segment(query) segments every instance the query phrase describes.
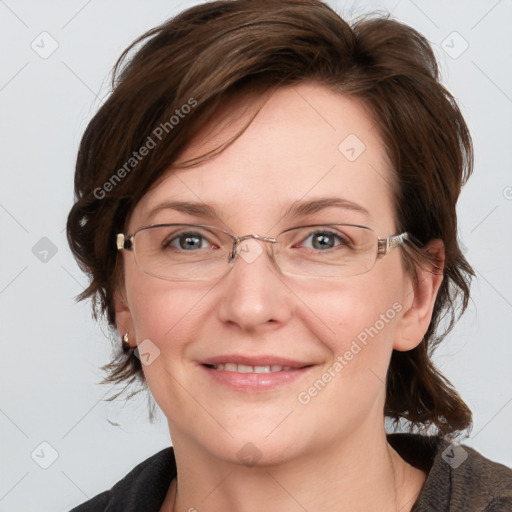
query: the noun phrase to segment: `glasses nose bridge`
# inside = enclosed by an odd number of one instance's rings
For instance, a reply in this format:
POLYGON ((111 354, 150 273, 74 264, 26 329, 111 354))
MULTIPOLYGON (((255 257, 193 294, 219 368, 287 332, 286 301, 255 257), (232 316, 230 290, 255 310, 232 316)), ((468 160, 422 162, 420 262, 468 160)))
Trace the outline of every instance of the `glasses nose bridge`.
MULTIPOLYGON (((233 236, 233 248, 230 254, 230 260, 233 261, 237 254, 237 249, 240 243, 248 239, 254 239, 259 240, 273 244, 278 242, 277 238, 266 237, 261 235, 255 234, 246 235, 239 237, 233 236)), ((273 248, 273 245, 270 247, 273 248)), ((273 250, 272 253, 273 255, 273 250)))

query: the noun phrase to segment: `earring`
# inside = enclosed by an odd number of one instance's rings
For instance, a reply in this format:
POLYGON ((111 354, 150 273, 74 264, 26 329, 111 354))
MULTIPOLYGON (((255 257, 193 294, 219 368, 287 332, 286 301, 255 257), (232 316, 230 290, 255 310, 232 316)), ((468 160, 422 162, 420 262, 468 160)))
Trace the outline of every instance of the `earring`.
POLYGON ((128 352, 131 348, 129 344, 129 338, 128 333, 125 333, 122 339, 122 348, 124 352, 128 352))

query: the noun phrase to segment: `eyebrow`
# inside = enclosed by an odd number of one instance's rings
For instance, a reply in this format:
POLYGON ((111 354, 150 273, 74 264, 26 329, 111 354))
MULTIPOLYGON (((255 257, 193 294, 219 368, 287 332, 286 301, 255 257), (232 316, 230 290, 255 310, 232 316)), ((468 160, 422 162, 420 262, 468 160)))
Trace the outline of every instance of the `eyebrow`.
MULTIPOLYGON (((296 201, 290 205, 288 209, 284 212, 283 218, 287 218, 300 217, 314 214, 328 208, 339 208, 360 213, 371 216, 368 210, 362 206, 354 202, 338 197, 325 197, 307 201, 296 201)), ((200 217, 208 219, 218 218, 218 214, 214 206, 205 203, 185 201, 165 201, 152 209, 149 213, 149 218, 159 211, 168 209, 177 211, 188 215, 200 217)))
POLYGON ((370 214, 368 210, 362 206, 354 202, 338 197, 326 197, 308 201, 297 201, 292 204, 284 214, 284 218, 311 215, 328 208, 334 208, 334 207, 357 212, 370 216, 370 214))

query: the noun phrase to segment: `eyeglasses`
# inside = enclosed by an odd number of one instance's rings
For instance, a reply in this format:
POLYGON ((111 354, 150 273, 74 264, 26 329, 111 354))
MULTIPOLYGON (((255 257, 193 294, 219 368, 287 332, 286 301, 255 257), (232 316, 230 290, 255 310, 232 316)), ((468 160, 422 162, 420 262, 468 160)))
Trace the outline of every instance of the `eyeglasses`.
POLYGON ((162 279, 182 281, 207 280, 221 277, 229 272, 238 254, 248 263, 255 261, 263 251, 262 241, 271 243, 270 257, 282 273, 300 277, 319 278, 323 277, 340 278, 364 274, 372 269, 377 260, 405 242, 411 240, 411 235, 405 232, 382 239, 369 227, 349 224, 332 224, 310 225, 291 228, 284 231, 274 239, 254 234, 238 237, 217 227, 197 224, 158 224, 139 227, 132 235, 117 234, 117 249, 132 251, 138 268, 148 275, 162 279))

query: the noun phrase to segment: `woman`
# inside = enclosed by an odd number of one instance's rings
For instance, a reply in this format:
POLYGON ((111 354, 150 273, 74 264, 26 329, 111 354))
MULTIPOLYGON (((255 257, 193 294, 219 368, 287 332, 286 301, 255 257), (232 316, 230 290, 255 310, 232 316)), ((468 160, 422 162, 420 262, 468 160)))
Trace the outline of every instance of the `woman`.
POLYGON ((473 271, 457 245, 456 203, 461 187, 472 171, 472 145, 466 124, 452 96, 439 83, 435 58, 426 40, 411 28, 386 18, 363 19, 351 27, 325 4, 315 0, 253 1, 239 0, 200 4, 144 35, 125 52, 115 68, 114 91, 88 126, 80 145, 75 180, 77 201, 68 218, 68 239, 79 264, 92 278, 81 298, 94 297, 97 314, 104 313, 123 338, 121 356, 108 367, 108 382, 144 382, 167 418, 173 445, 143 462, 112 488, 73 510, 221 511, 326 510, 374 511, 503 511, 512 509, 512 471, 451 440, 471 425, 471 411, 431 362, 430 351, 454 325, 457 300, 465 310, 473 271), (385 417, 406 422, 421 433, 386 435, 385 417), (452 321, 444 333, 437 327, 445 313, 452 321), (127 57, 135 45, 141 45, 127 64, 127 57))

